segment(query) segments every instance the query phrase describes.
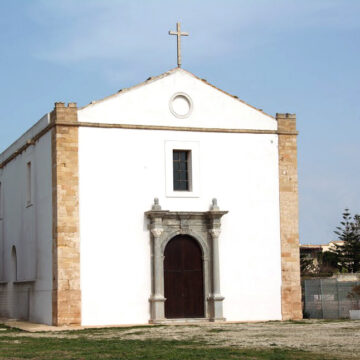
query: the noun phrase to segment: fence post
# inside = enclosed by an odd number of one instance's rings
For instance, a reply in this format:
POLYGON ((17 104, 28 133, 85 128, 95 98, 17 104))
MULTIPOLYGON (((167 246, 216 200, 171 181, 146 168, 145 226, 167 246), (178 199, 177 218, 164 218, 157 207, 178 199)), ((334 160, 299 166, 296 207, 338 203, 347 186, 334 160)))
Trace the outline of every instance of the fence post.
POLYGON ((319 280, 320 284, 320 289, 321 305, 321 309, 322 317, 324 320, 324 299, 323 292, 322 279, 319 280))
POLYGON ((336 281, 336 293, 338 305, 338 317, 336 318, 340 319, 341 310, 341 306, 339 294, 339 283, 337 278, 336 281))

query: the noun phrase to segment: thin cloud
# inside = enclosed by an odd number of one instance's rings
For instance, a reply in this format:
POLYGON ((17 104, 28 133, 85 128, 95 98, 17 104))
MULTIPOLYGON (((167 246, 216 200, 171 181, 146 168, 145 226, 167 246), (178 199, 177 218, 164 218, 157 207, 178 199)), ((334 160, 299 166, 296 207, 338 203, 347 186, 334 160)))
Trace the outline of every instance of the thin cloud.
POLYGON ((69 64, 83 61, 100 59, 125 60, 156 53, 156 57, 149 57, 150 61, 165 55, 172 46, 166 32, 179 19, 183 21, 184 29, 190 32, 193 39, 184 41, 195 62, 203 60, 206 56, 219 58, 240 49, 244 51, 257 46, 262 46, 279 32, 292 31, 314 27, 338 26, 343 28, 359 26, 353 10, 343 6, 339 12, 339 3, 335 1, 290 2, 286 1, 223 1, 207 1, 204 7, 204 1, 185 1, 181 2, 155 1, 65 1, 59 2, 39 1, 36 7, 29 7, 29 15, 45 29, 49 29, 50 41, 33 53, 35 57, 55 63, 69 64), (262 32, 262 39, 258 36, 262 32))

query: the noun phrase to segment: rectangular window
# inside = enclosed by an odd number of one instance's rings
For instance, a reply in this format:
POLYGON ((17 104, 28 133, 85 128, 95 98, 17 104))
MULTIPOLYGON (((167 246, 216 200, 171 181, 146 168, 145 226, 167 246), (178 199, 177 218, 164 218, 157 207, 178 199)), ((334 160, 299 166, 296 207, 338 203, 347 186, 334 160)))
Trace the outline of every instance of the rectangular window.
POLYGON ((3 217, 3 199, 2 188, 2 184, 0 181, 0 221, 3 217))
POLYGON ((174 191, 190 191, 190 181, 191 177, 190 174, 191 156, 191 152, 188 150, 173 150, 173 187, 174 191))
POLYGON ((27 171, 26 182, 27 180, 26 187, 26 206, 31 205, 32 201, 32 175, 31 162, 28 162, 27 165, 27 171))
POLYGON ((166 140, 164 144, 165 146, 165 175, 166 197, 181 198, 196 198, 200 196, 200 143, 197 141, 178 141, 166 140))

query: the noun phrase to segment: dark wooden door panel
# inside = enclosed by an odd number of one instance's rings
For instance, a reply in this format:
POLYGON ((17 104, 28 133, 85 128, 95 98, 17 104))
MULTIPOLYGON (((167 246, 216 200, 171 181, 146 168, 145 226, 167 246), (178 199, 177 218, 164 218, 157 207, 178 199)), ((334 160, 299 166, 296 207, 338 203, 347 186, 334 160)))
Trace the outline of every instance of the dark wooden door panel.
POLYGON ((203 283, 203 275, 202 271, 184 271, 184 286, 185 290, 184 303, 184 309, 186 309, 186 314, 184 314, 184 317, 193 317, 195 318, 204 316, 204 306, 203 283), (197 291, 193 291, 194 288, 197 291))
POLYGON ((165 249, 165 256, 164 263, 167 270, 168 271, 176 271, 181 272, 182 266, 182 256, 178 256, 181 255, 182 251, 182 242, 180 241, 173 241, 177 239, 172 239, 167 245, 165 249))
POLYGON ((179 235, 172 239, 166 247, 164 255, 164 278, 165 296, 166 300, 165 305, 165 314, 166 318, 179 318, 204 317, 204 292, 203 277, 202 254, 200 247, 194 239, 188 236, 179 235))
POLYGON ((181 286, 177 286, 177 284, 181 284, 183 280, 183 273, 174 271, 169 271, 165 277, 165 284, 164 282, 165 290, 166 305, 165 308, 165 316, 168 318, 181 318, 184 311, 184 304, 182 300, 183 296, 181 286))

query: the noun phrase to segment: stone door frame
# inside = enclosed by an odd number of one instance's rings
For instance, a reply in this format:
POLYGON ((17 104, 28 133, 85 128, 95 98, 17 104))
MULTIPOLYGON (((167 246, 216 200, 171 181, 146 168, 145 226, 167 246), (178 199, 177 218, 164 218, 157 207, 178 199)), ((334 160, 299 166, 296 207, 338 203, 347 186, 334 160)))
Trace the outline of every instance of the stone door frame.
POLYGON ((164 253, 166 246, 171 239, 178 235, 186 235, 195 239, 198 243, 202 251, 204 284, 204 302, 205 317, 201 320, 216 321, 224 321, 222 306, 223 298, 220 293, 219 254, 219 247, 218 243, 221 230, 221 217, 229 212, 219 210, 216 199, 214 200, 210 211, 201 212, 181 211, 174 211, 162 210, 156 198, 151 211, 147 211, 145 214, 150 220, 151 252, 151 280, 150 311, 150 323, 161 323, 174 321, 174 319, 165 319, 164 275, 164 253))

